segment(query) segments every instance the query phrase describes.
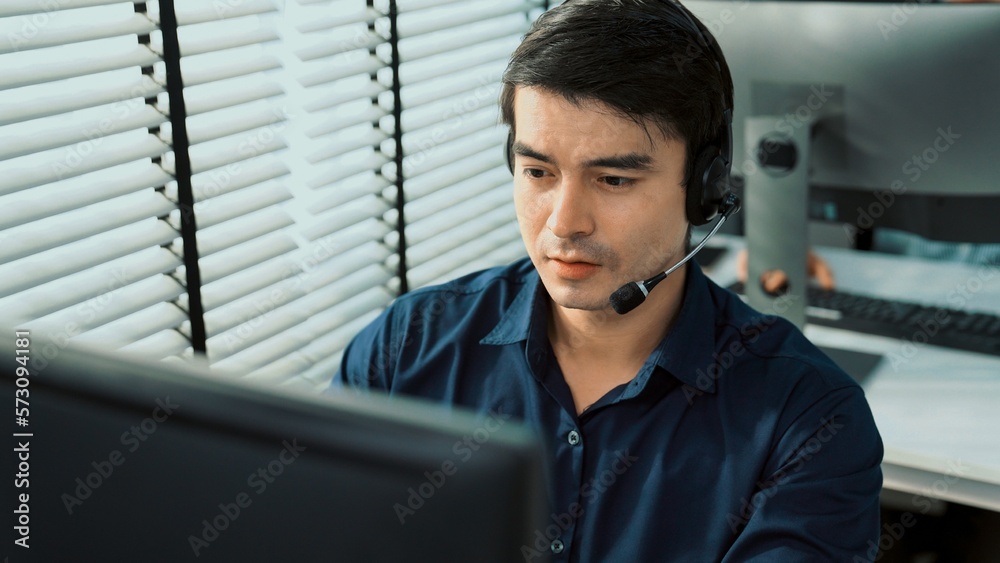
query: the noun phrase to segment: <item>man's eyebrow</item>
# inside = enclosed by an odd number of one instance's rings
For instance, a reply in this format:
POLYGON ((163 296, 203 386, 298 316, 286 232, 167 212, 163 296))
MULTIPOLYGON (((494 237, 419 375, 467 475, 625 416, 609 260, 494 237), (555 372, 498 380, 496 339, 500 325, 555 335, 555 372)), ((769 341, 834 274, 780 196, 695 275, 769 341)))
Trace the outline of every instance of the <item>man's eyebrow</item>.
POLYGON ((583 165, 588 168, 595 167, 612 168, 625 170, 648 171, 652 169, 652 165, 653 159, 650 155, 631 152, 624 154, 598 158, 586 161, 583 165))
POLYGON ((514 142, 512 148, 512 153, 534 159, 545 163, 552 164, 553 162, 552 158, 531 148, 520 142, 514 142))
MULTIPOLYGON (((599 167, 626 170, 647 171, 652 170, 653 157, 651 155, 633 152, 623 154, 596 158, 584 162, 582 166, 586 168, 599 167)), ((512 147, 512 153, 547 163, 552 165, 553 159, 549 156, 537 151, 520 142, 515 142, 512 147)))

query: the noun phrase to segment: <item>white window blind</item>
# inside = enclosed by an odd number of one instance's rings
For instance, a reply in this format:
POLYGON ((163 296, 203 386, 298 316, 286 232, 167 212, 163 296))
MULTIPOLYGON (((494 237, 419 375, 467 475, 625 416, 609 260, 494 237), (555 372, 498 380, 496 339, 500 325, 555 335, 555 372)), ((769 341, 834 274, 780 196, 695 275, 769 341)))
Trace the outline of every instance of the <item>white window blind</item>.
POLYGON ((209 365, 268 382, 320 388, 329 380, 349 339, 401 292, 484 267, 505 263, 525 254, 516 228, 502 146, 505 133, 497 126, 499 79, 509 55, 543 3, 534 1, 377 0, 237 0, 113 1, 85 0, 7 0, 0 8, 0 325, 31 329, 44 359, 70 340, 161 359, 191 358, 202 345, 209 365), (171 91, 171 68, 179 68, 184 98, 171 91), (179 59, 167 55, 175 37, 179 59), (188 196, 194 212, 181 214, 188 196), (198 243, 184 246, 185 231, 198 243))
MULTIPOLYGON (((503 157, 506 131, 498 126, 500 79, 509 57, 540 10, 542 2, 475 0, 456 2, 425 0, 399 0, 398 24, 402 118, 401 118, 405 204, 407 275, 410 289, 441 282, 483 268, 506 263, 526 254, 517 229, 511 194, 511 178, 503 157)), ((385 174, 393 178, 397 170, 390 164, 385 174)))
POLYGON ((0 317, 8 324, 31 328, 41 357, 54 356, 69 339, 81 338, 105 325, 140 315, 143 322, 114 334, 114 346, 175 330, 188 316, 172 303, 187 292, 177 273, 184 259, 176 221, 171 220, 178 204, 163 189, 173 179, 164 165, 173 151, 163 132, 169 120, 159 27, 143 3, 103 1, 43 2, 14 1, 0 7, 0 233, 0 317))

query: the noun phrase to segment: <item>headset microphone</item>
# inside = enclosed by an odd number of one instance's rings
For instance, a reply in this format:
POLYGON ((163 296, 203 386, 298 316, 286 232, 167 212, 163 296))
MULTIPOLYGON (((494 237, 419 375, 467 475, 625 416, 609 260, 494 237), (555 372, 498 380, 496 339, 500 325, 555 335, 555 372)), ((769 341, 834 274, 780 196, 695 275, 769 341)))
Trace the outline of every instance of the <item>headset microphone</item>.
POLYGON ((732 193, 728 193, 719 207, 720 219, 712 230, 694 249, 675 265, 651 278, 640 282, 631 282, 621 287, 610 296, 610 301, 613 309, 619 314, 624 315, 643 303, 651 290, 661 281, 697 254, 704 246, 708 239, 712 237, 726 221, 728 217, 737 212, 741 206, 740 198, 732 193))

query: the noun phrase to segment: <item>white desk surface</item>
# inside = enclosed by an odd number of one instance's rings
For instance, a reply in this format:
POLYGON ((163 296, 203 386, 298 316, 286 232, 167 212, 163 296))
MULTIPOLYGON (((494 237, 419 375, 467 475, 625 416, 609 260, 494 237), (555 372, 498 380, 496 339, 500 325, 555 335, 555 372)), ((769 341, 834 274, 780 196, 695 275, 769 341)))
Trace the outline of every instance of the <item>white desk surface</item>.
MULTIPOLYGON (((955 350, 923 344, 910 345, 902 340, 858 333, 808 324, 804 332, 815 344, 885 355, 863 386, 885 446, 883 469, 886 489, 1000 511, 1000 357, 955 350)), ((1000 268, 922 260, 913 258, 822 247, 814 249, 832 266, 839 290, 956 309, 956 299, 963 299, 966 309, 1000 314, 1000 268)), ((730 249, 706 272, 723 287, 735 280, 735 256, 744 243, 739 237, 721 237, 711 243, 730 249)))

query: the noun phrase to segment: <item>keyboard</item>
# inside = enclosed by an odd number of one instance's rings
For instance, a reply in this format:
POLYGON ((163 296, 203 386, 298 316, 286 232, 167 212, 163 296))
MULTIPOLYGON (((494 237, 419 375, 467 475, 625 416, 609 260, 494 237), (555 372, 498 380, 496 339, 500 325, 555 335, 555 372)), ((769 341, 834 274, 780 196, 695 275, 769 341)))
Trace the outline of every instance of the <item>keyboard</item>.
MULTIPOLYGON (((856 294, 840 290, 827 291, 817 287, 809 287, 807 291, 807 323, 882 336, 900 338, 915 344, 927 344, 1000 356, 1000 316, 989 313, 968 311, 923 305, 917 303, 884 299, 856 294)), ((743 284, 738 282, 728 288, 734 292, 743 295, 743 284)))

